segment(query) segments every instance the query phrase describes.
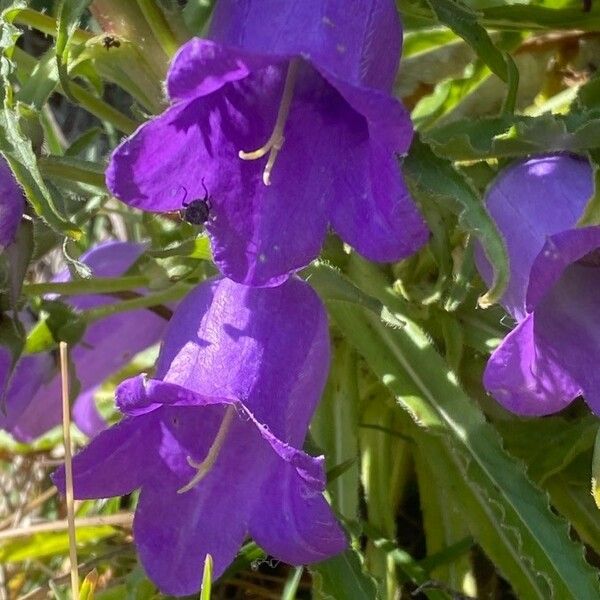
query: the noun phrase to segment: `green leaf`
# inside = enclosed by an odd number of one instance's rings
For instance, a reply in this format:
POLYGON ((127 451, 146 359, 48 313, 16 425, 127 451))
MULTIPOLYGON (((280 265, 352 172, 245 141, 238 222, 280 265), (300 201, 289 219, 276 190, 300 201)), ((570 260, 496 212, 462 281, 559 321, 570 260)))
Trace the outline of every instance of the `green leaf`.
POLYGON ((344 598, 358 598, 362 600, 377 599, 377 592, 375 582, 363 569, 359 555, 355 550, 350 548, 343 553, 326 561, 309 566, 313 577, 313 600, 338 600, 344 598))
POLYGON ((77 24, 83 13, 91 2, 91 0, 59 0, 57 26, 57 35, 55 45, 56 62, 59 79, 65 94, 74 104, 77 104, 77 100, 73 95, 71 91, 69 74, 67 68, 69 57, 69 47, 72 36, 77 27, 77 24))
MULTIPOLYGON (((528 480, 521 464, 504 451, 498 433, 486 421, 481 411, 457 384, 456 378, 424 332, 404 314, 406 326, 400 329, 389 328, 371 314, 357 307, 328 302, 330 313, 343 333, 365 358, 372 370, 392 392, 417 423, 423 425, 429 432, 439 434, 451 453, 451 459, 460 473, 458 482, 447 481, 447 485, 464 485, 475 500, 472 507, 493 522, 508 559, 504 562, 501 556, 495 557, 488 538, 479 540, 521 595, 528 598, 595 598, 598 590, 598 573, 585 562, 582 547, 570 539, 566 523, 549 510, 547 497, 528 480)), ((361 281, 361 287, 375 290, 380 284, 377 278, 361 281)), ((471 525, 478 526, 477 519, 471 525)))
POLYGON ((211 555, 207 554, 205 559, 202 580, 201 589, 200 600, 210 600, 211 596, 212 589, 213 571, 213 560, 211 555))
POLYGON ((462 226, 478 238, 488 259, 494 268, 494 278, 491 287, 487 293, 479 299, 480 306, 487 307, 496 302, 502 295, 508 282, 508 257, 502 237, 477 192, 467 179, 453 167, 451 163, 437 156, 428 145, 416 139, 413 143, 409 154, 404 161, 404 170, 409 186, 417 198, 424 195, 445 207, 455 211, 462 226))
POLYGON ((500 50, 492 40, 486 30, 479 24, 477 14, 466 6, 453 0, 426 0, 440 22, 446 25, 469 44, 489 69, 508 85, 507 99, 505 105, 507 112, 513 112, 518 84, 518 70, 509 54, 500 50))
POLYGON ((8 260, 8 296, 11 307, 16 308, 20 297, 23 284, 33 253, 34 246, 33 231, 33 226, 32 221, 22 220, 19 226, 14 242, 5 249, 3 254, 8 260))
POLYGON ((451 31, 443 28, 436 28, 428 30, 421 30, 417 32, 409 32, 404 35, 402 53, 403 59, 413 58, 422 54, 436 50, 443 46, 450 44, 461 42, 461 38, 451 31))
POLYGON ((325 392, 311 424, 311 432, 314 440, 326 456, 328 470, 328 489, 331 495, 333 506, 337 512, 349 520, 358 520, 359 490, 358 446, 358 403, 357 364, 355 350, 341 339, 335 346, 331 369, 325 392), (338 476, 333 478, 332 468, 347 465, 346 470, 338 476))
MULTIPOLYGON (((4 564, 45 557, 66 554, 69 548, 69 541, 68 532, 49 532, 39 533, 23 538, 19 538, 0 543, 0 561, 4 564)), ((117 532, 113 527, 107 526, 86 527, 77 528, 77 544, 82 546, 113 535, 117 532)))
POLYGON ((96 569, 94 569, 87 574, 81 585, 79 592, 79 600, 94 600, 95 592, 96 587, 98 582, 98 573, 96 569))
POLYGON ((503 5, 481 9, 481 23, 491 29, 513 29, 538 31, 543 30, 565 30, 576 29, 586 31, 598 31, 600 27, 600 11, 595 4, 590 12, 584 12, 581 7, 557 9, 549 7, 530 5, 503 5))
POLYGON ((282 593, 282 600, 295 600, 296 596, 303 573, 305 567, 299 566, 290 571, 290 575, 287 580, 285 584, 284 589, 282 593))
POLYGON ((600 477, 600 429, 598 429, 595 440, 592 464, 592 476, 591 480, 592 490, 592 495, 597 506, 600 510, 600 491, 599 487, 600 477))
POLYGON ((424 140, 431 145, 434 151, 438 154, 452 160, 462 161, 479 160, 489 158, 522 157, 532 154, 561 151, 584 152, 598 146, 600 135, 600 113, 595 112, 575 113, 566 116, 545 114, 538 117, 516 116, 485 117, 478 119, 463 119, 428 130, 424 135, 424 140))
POLYGON ((67 220, 58 209, 54 199, 43 179, 39 170, 36 157, 29 138, 25 136, 21 128, 17 111, 8 106, 5 101, 4 110, 0 111, 0 150, 6 159, 17 180, 22 187, 26 197, 38 215, 50 226, 58 232, 74 239, 80 239, 82 232, 75 225, 67 220))
POLYGON ((29 77, 25 78, 16 96, 17 101, 30 105, 41 111, 50 96, 55 90, 59 80, 54 47, 51 47, 38 61, 33 71, 29 77))

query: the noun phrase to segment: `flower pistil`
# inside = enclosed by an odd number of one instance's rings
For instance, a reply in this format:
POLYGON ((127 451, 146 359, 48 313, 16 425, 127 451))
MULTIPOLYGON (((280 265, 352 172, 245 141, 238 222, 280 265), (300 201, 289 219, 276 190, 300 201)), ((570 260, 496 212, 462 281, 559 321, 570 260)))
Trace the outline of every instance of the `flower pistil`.
POLYGON ((283 134, 290 109, 299 67, 301 59, 295 58, 290 61, 287 73, 282 97, 273 131, 266 143, 261 147, 253 151, 248 152, 240 150, 238 154, 239 158, 246 160, 254 160, 264 157, 269 151, 269 157, 263 173, 263 183, 268 186, 271 184, 270 177, 278 154, 283 146, 285 139, 283 134))
POLYGON ((235 412, 235 405, 230 405, 226 410, 222 421, 220 425, 214 440, 204 460, 197 462, 188 456, 187 459, 189 465, 198 471, 189 482, 178 490, 178 493, 184 493, 190 490, 201 481, 209 473, 217 459, 228 434, 235 412))

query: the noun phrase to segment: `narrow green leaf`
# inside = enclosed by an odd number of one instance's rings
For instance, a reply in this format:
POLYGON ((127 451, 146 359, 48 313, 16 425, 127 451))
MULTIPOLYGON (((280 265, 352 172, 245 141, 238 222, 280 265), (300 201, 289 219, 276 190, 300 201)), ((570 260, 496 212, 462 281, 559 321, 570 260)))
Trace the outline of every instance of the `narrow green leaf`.
POLYGON ((353 549, 348 549, 343 553, 326 561, 312 565, 310 569, 313 577, 313 599, 318 600, 338 600, 344 598, 359 598, 363 600, 374 600, 378 597, 374 580, 364 572, 358 553, 353 549))
POLYGON ((294 568, 291 572, 285 584, 281 599, 284 600, 295 600, 296 596, 303 573, 304 567, 300 566, 294 568))
POLYGON ((54 47, 51 47, 38 61, 31 75, 25 79, 16 95, 16 100, 33 106, 40 112, 50 96, 55 90, 59 80, 54 47))
POLYGON ((91 2, 91 0, 59 0, 57 24, 57 33, 55 47, 56 61, 58 74, 61 85, 66 96, 76 105, 78 100, 72 94, 68 71, 69 51, 69 46, 72 36, 83 13, 91 2))
POLYGON ((404 171, 411 189, 418 199, 421 195, 425 195, 456 212, 463 227, 478 238, 494 270, 494 278, 490 290, 478 300, 481 307, 487 307, 496 302, 502 295, 508 282, 508 258, 503 240, 500 234, 477 192, 464 176, 455 169, 452 164, 436 155, 428 145, 416 139, 413 143, 409 154, 404 162, 404 171))
POLYGON ((514 109, 514 102, 518 85, 518 70, 509 54, 500 50, 492 40, 487 31, 478 21, 478 15, 464 4, 451 0, 427 0, 439 21, 447 26, 470 45, 480 58, 490 69, 494 73, 508 85, 507 100, 504 107, 508 110, 514 109))
POLYGON ((36 157, 29 138, 22 132, 17 112, 5 103, 4 110, 0 112, 0 150, 6 159, 17 180, 23 188, 26 197, 38 215, 49 225, 58 232, 62 233, 74 239, 78 239, 82 232, 72 223, 67 220, 58 209, 53 197, 43 179, 39 170, 36 157))
POLYGON ((202 581, 201 589, 200 600, 211 600, 213 574, 213 560, 211 555, 207 553, 205 560, 202 581))
POLYGON ((345 341, 341 340, 335 344, 331 370, 325 391, 311 424, 311 432, 315 442, 325 454, 328 468, 328 489, 331 495, 332 503, 337 512, 349 520, 358 520, 359 490, 358 444, 358 407, 359 401, 358 392, 356 352, 345 341), (334 478, 333 469, 347 464, 346 470, 334 478))
MULTIPOLYGON (((69 540, 67 532, 59 532, 38 533, 25 538, 19 538, 0 543, 0 561, 4 564, 45 557, 66 554, 69 548, 69 540)), ((109 526, 100 526, 98 527, 81 527, 77 529, 77 545, 83 545, 114 535, 117 530, 109 526)))
POLYGON ((600 491, 599 487, 600 483, 600 429, 598 429, 595 440, 592 464, 592 476, 591 480, 592 490, 592 495, 597 506, 600 510, 600 491))
POLYGON ((527 156, 533 153, 540 153, 562 151, 585 152, 598 146, 600 137, 600 114, 596 112, 584 112, 565 115, 557 115, 545 114, 538 117, 514 116, 485 117, 478 119, 463 119, 428 130, 424 136, 425 141, 430 144, 436 153, 452 160, 466 161, 483 159, 527 156))
MULTIPOLYGON (((585 562, 582 547, 570 539, 566 523, 549 510, 547 497, 528 480, 521 465, 504 451, 498 434, 486 421, 481 411, 465 394, 458 385, 455 377, 423 331, 405 315, 407 325, 400 329, 391 329, 372 315, 357 307, 329 302, 330 313, 348 340, 356 346, 373 371, 392 392, 416 421, 442 437, 452 450, 452 460, 463 473, 460 483, 472 488, 470 494, 481 500, 473 505, 481 512, 489 514, 503 538, 503 545, 512 554, 511 573, 518 569, 521 576, 511 581, 524 597, 565 599, 595 598, 598 591, 598 573, 585 562)), ((379 285, 377 280, 363 280, 360 285, 372 289, 379 285)))
POLYGON ((94 600, 95 592, 96 587, 98 582, 98 573, 96 569, 94 569, 88 573, 84 579, 80 587, 79 594, 79 600, 94 600))

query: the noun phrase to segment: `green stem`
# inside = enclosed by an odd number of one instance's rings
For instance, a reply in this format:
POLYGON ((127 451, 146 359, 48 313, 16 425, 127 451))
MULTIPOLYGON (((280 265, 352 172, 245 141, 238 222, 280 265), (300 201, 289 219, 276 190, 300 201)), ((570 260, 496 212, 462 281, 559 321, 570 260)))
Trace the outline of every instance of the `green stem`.
MULTIPOLYGON (((105 183, 104 174, 96 171, 90 168, 69 163, 52 156, 47 156, 39 159, 38 165, 43 175, 47 177, 54 177, 91 185, 101 188, 105 188, 105 183)), ((89 164, 94 167, 94 162, 89 164)), ((80 161, 83 165, 84 161, 80 161)))
MULTIPOLYGON (((23 8, 6 11, 5 18, 8 21, 18 25, 23 25, 31 27, 50 36, 56 37, 58 28, 56 19, 29 8, 23 8)), ((94 36, 92 33, 77 28, 72 35, 72 41, 76 43, 84 43, 94 36)))
POLYGON ((169 59, 173 56, 180 46, 170 26, 163 13, 153 0, 137 0, 138 5, 153 33, 156 39, 169 59))
POLYGON ((100 278, 91 280, 77 280, 65 282, 57 282, 26 284, 23 287, 23 293, 28 296, 38 296, 46 294, 57 294, 62 296, 69 295, 110 293, 126 291, 138 289, 148 285, 148 279, 144 276, 124 276, 126 277, 108 278, 100 278))
MULTIPOLYGON (((95 116, 100 120, 109 122, 118 130, 128 135, 132 133, 138 127, 137 123, 122 113, 100 98, 89 92, 81 86, 75 83, 70 83, 71 92, 81 106, 91 114, 95 116)), ((26 75, 31 75, 38 61, 16 46, 13 57, 16 62, 19 69, 26 75)), ((57 85, 56 91, 63 95, 64 91, 60 85, 57 85)))
POLYGON ((191 287, 187 285, 178 284, 173 286, 166 290, 152 294, 114 304, 109 304, 87 310, 82 311, 82 315, 84 319, 88 324, 112 315, 121 313, 170 303, 182 298, 190 291, 191 287))

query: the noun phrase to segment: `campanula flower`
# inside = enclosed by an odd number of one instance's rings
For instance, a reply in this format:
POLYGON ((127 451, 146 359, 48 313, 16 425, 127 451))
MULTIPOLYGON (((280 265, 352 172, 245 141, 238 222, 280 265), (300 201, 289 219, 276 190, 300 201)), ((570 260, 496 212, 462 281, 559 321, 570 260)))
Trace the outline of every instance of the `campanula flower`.
MULTIPOLYGON (((594 412, 600 414, 600 330, 596 324, 600 302, 600 226, 576 227, 594 188, 592 169, 587 161, 570 155, 546 155, 515 164, 500 175, 487 192, 487 206, 506 242, 510 264, 510 281, 501 303, 518 324, 491 356, 484 374, 484 387, 507 409, 520 415, 542 415, 560 411, 579 395, 583 395, 594 412)), ((479 267, 485 279, 490 277, 490 266, 480 256, 479 267)))
POLYGON ((0 251, 9 245, 14 241, 15 235, 24 210, 25 202, 22 192, 4 158, 0 157, 0 251))
MULTIPOLYGON (((98 386, 109 376, 119 371, 137 353, 159 341, 168 321, 148 310, 138 310, 126 313, 111 315, 89 325, 81 341, 71 349, 71 357, 80 386, 80 392, 73 406, 73 418, 80 429, 91 437, 107 426, 95 406, 94 395, 98 386)), ((0 411, 0 428, 7 430, 18 440, 30 442, 61 422, 61 384, 55 357, 47 352, 22 357, 17 364, 5 392, 4 411, 0 411)), ((143 245, 126 242, 106 242, 88 251, 80 258, 97 277, 116 277, 125 273, 139 257, 143 251, 143 245)), ((87 309, 116 301, 113 297, 92 294, 65 297, 64 301, 78 309, 87 309)), ((68 281, 69 275, 67 269, 53 280, 57 281, 68 281)))
MULTIPOLYGON (((75 497, 98 498, 127 494, 141 487, 134 523, 134 535, 142 565, 165 594, 189 595, 199 590, 206 553, 213 557, 215 578, 223 573, 246 536, 252 536, 271 556, 294 565, 323 560, 343 550, 347 541, 322 494, 325 484, 323 457, 313 458, 300 450, 326 378, 330 360, 326 312, 313 290, 306 283, 294 278, 275 288, 250 288, 222 278, 198 286, 179 305, 167 329, 158 362, 155 380, 142 375, 123 382, 116 392, 117 404, 125 415, 120 423, 101 433, 73 460, 75 497)), ((63 470, 55 476, 59 486, 64 487, 63 470)))
POLYGON ((170 66, 166 86, 172 106, 145 124, 113 152, 107 172, 107 184, 114 195, 130 205, 153 212, 176 211, 198 198, 210 208, 206 228, 212 239, 214 259, 224 275, 247 285, 275 285, 317 256, 329 225, 363 256, 376 261, 395 261, 410 255, 427 241, 427 229, 406 188, 397 158, 407 152, 414 132, 407 110, 391 94, 401 52, 401 24, 393 0, 354 0, 351 10, 345 0, 219 0, 213 15, 208 39, 192 39, 179 50, 170 66))

